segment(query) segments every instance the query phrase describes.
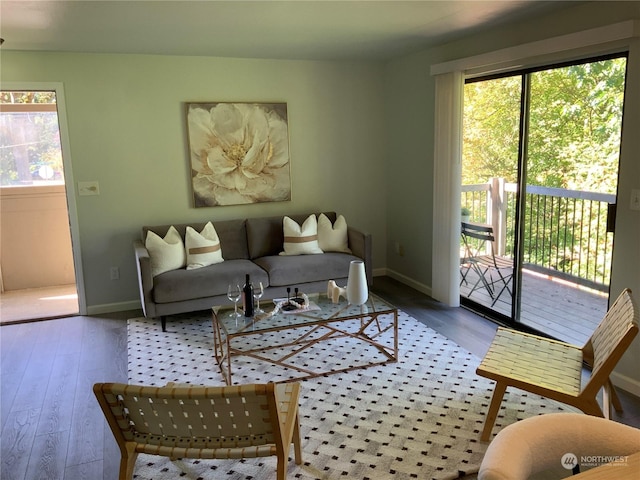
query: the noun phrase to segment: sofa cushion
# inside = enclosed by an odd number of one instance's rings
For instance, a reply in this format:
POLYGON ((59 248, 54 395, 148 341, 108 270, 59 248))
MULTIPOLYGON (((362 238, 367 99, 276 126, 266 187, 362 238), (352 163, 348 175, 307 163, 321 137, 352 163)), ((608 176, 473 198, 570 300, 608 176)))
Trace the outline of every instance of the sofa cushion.
POLYGON ((229 260, 194 270, 179 269, 167 272, 155 277, 154 282, 153 294, 155 303, 164 303, 177 302, 219 295, 226 295, 229 283, 244 284, 245 275, 249 274, 253 283, 263 282, 264 287, 269 286, 269 279, 267 273, 254 263, 244 259, 229 260))
POLYGON ((213 222, 215 228, 219 238, 223 255, 225 260, 249 259, 249 252, 247 242, 246 222, 243 220, 230 220, 213 222))
POLYGON ((293 286, 311 282, 348 277, 350 261, 359 259, 353 255, 342 253, 325 253, 320 255, 282 256, 277 255, 258 258, 253 261, 269 273, 269 286, 293 286))
POLYGON ((270 255, 276 255, 282 250, 283 242, 283 216, 277 216, 273 217, 268 217, 247 219, 246 223, 247 233, 247 239, 249 254, 249 258, 253 259, 270 255))
MULTIPOLYGON (((284 240, 283 225, 284 216, 274 216, 270 217, 251 218, 246 220, 246 229, 249 258, 254 259, 267 256, 278 255, 283 249, 284 240)), ((307 219, 310 214, 287 215, 300 225, 307 219)), ((325 214, 333 223, 336 218, 335 212, 325 212, 325 214)))
MULTIPOLYGON (((226 220, 212 222, 220 240, 221 247, 225 260, 244 259, 249 258, 249 251, 247 245, 247 233, 246 224, 244 219, 237 220, 226 220)), ((174 226, 183 239, 185 237, 186 231, 186 227, 189 226, 200 232, 205 227, 206 223, 202 222, 201 223, 177 224, 174 226)), ((161 236, 165 235, 170 227, 170 225, 163 225, 150 227, 146 226, 142 227, 143 240, 146 239, 147 232, 150 230, 161 236)))

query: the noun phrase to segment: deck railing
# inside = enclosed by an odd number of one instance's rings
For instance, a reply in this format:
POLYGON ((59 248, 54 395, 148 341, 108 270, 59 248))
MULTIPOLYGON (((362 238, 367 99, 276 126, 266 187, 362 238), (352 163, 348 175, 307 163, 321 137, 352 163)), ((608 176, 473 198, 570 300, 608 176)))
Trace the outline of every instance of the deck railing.
MULTIPOLYGON (((523 264, 527 268, 604 291, 608 288, 613 239, 608 227, 609 205, 616 202, 615 195, 537 186, 527 186, 524 214, 523 264)), ((462 205, 471 209, 471 221, 490 224, 496 233, 497 250, 502 256, 513 257, 515 227, 516 185, 494 177, 487 184, 462 185, 462 205)))

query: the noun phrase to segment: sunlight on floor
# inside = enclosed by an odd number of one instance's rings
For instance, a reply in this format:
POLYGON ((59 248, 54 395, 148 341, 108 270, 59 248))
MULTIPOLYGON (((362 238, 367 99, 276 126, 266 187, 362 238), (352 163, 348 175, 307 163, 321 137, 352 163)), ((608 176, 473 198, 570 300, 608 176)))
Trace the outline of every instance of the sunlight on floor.
POLYGON ((50 296, 51 297, 41 297, 40 300, 76 300, 77 302, 77 294, 73 294, 73 295, 50 296))
POLYGON ((0 294, 0 323, 3 324, 26 320, 50 318, 77 314, 79 310, 76 288, 75 284, 59 286, 9 291, 0 294))
POLYGON ((537 272, 530 270, 526 270, 527 274, 532 276, 537 277, 566 286, 572 288, 584 291, 596 296, 604 298, 608 298, 608 293, 593 289, 587 286, 577 284, 568 280, 566 280, 550 275, 537 272))

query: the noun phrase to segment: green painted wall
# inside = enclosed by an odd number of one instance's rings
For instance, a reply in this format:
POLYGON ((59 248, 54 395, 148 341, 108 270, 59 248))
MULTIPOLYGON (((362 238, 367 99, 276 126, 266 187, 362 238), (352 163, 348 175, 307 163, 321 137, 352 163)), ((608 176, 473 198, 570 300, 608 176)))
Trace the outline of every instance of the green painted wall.
POLYGON ((395 120, 388 125, 389 144, 388 175, 392 180, 387 185, 388 219, 387 266, 393 276, 426 293, 430 293, 431 285, 432 254, 433 180, 434 102, 435 84, 429 73, 431 62, 430 52, 424 52, 393 61, 386 68, 386 92, 387 117, 395 120), (405 250, 399 252, 398 245, 405 250))
POLYGON ((1 82, 61 82, 64 86, 74 181, 99 181, 100 196, 76 196, 87 304, 90 312, 129 306, 139 298, 131 240, 138 237, 142 225, 250 217, 322 210, 334 210, 345 215, 348 223, 374 234, 374 266, 384 266, 386 249, 385 130, 382 66, 374 63, 276 61, 191 57, 10 52, 2 52, 1 82), (184 101, 288 102, 292 180, 292 200, 287 202, 193 209, 187 151, 184 101), (110 281, 110 266, 119 266, 121 273, 120 281, 110 281))

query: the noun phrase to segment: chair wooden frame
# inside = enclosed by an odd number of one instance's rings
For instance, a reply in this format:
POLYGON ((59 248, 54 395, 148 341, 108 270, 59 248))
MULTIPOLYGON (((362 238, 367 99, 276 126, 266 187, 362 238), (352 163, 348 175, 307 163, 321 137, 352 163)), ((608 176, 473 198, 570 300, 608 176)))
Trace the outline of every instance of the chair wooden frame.
POLYGON ((495 248, 495 238, 492 226, 474 223, 461 222, 461 235, 464 247, 464 257, 461 261, 461 278, 460 285, 467 282, 467 276, 471 270, 479 277, 467 295, 469 296, 481 287, 485 288, 492 300, 492 308, 505 290, 511 295, 512 291, 510 285, 513 275, 513 261, 496 255, 495 248), (489 255, 483 252, 489 250, 489 255))
POLYGON ((119 480, 128 480, 132 478, 136 460, 139 453, 167 456, 171 458, 237 459, 273 456, 277 457, 277 480, 285 480, 291 442, 294 444, 295 464, 302 464, 298 407, 300 384, 293 382, 284 384, 254 384, 222 387, 178 386, 153 387, 112 383, 96 383, 93 389, 121 452, 119 480))
POLYGON ((623 410, 610 379, 610 374, 638 332, 639 313, 630 289, 625 289, 616 300, 584 346, 580 347, 542 337, 500 327, 487 353, 476 370, 478 375, 494 380, 496 384, 481 436, 482 441, 489 440, 506 388, 511 386, 573 406, 590 415, 609 418, 611 403, 618 412, 623 410), (591 375, 583 388, 581 380, 584 364, 591 368, 591 375), (604 413, 597 400, 600 389, 604 389, 603 399, 604 413))

